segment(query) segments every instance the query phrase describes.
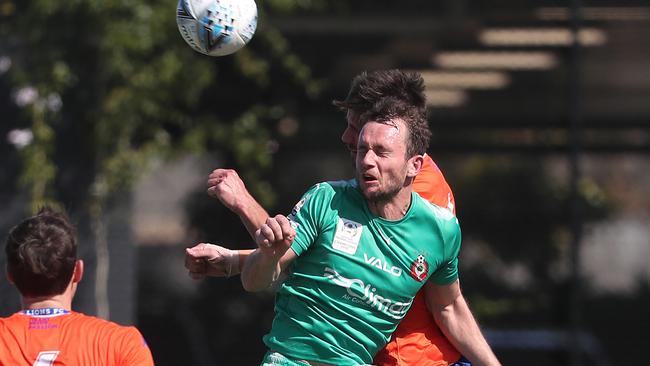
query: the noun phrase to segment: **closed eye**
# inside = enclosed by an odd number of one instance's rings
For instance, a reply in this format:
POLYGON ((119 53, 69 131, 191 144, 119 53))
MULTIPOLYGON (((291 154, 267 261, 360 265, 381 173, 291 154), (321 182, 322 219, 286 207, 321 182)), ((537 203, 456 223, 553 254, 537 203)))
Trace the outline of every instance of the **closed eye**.
POLYGON ((376 155, 382 157, 386 157, 390 155, 390 151, 387 150, 382 148, 375 148, 374 151, 376 155))

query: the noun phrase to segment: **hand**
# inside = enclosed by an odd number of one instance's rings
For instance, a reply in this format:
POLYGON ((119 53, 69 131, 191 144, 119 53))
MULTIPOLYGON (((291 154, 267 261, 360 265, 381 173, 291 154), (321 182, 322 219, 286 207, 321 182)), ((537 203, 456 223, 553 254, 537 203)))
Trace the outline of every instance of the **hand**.
POLYGON ((242 200, 251 197, 243 182, 235 170, 227 169, 216 169, 209 175, 207 183, 207 194, 220 200, 227 208, 236 213, 241 208, 242 200))
POLYGON ((239 256, 237 251, 228 249, 217 245, 206 243, 201 243, 191 248, 186 248, 185 253, 185 267, 188 269, 190 277, 197 280, 205 278, 206 276, 215 277, 229 277, 240 272, 239 263, 239 256))
POLYGON ((287 218, 282 215, 275 215, 277 216, 268 218, 266 221, 255 233, 255 240, 262 253, 270 257, 280 258, 291 246, 295 238, 296 232, 287 218))

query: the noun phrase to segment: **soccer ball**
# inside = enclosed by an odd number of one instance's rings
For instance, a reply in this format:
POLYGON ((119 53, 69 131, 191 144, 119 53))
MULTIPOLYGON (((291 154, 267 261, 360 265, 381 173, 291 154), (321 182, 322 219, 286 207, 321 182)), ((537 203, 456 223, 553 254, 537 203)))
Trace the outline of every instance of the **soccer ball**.
POLYGON ((234 53, 246 45, 254 35, 257 24, 257 8, 254 0, 179 0, 176 19, 178 28, 184 40, 195 50, 203 54, 214 56, 222 56, 234 53))

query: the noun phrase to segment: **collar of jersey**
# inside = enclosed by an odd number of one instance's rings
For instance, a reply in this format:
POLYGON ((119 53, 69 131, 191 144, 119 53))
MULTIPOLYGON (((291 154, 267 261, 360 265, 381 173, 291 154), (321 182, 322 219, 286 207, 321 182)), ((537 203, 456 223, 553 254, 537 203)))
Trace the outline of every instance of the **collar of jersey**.
POLYGON ((21 311, 22 314, 33 317, 46 318, 52 317, 69 314, 71 312, 65 309, 59 308, 40 308, 38 309, 26 309, 21 311))
POLYGON ((412 214, 416 205, 418 206, 419 196, 416 192, 411 192, 411 203, 405 215, 401 218, 397 220, 389 220, 373 214, 369 208, 368 203, 360 189, 358 189, 359 194, 362 196, 364 205, 364 210, 369 217, 371 221, 378 221, 382 223, 382 225, 396 225, 408 219, 412 214))

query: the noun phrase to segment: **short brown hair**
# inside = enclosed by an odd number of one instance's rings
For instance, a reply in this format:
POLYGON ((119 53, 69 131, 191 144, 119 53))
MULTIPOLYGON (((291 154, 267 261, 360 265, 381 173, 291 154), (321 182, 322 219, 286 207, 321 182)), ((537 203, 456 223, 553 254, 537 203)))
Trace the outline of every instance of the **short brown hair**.
POLYGON ((11 229, 6 241, 5 249, 7 260, 7 270, 18 290, 24 296, 35 297, 56 295, 64 292, 72 276, 77 258, 77 248, 76 231, 65 214, 54 210, 48 207, 43 207, 37 215, 26 219, 11 229))
POLYGON ((421 75, 416 72, 409 72, 397 69, 392 69, 388 70, 379 70, 368 72, 364 72, 356 76, 352 81, 348 94, 344 100, 334 100, 333 104, 343 110, 351 110, 362 114, 369 109, 383 98, 390 97, 404 102, 418 109, 424 114, 426 110, 426 101, 424 81, 421 75))
POLYGON ((360 120, 364 124, 371 121, 382 123, 392 124, 394 119, 401 119, 409 130, 406 139, 406 149, 407 159, 417 155, 421 155, 425 153, 429 145, 431 134, 427 120, 418 108, 413 106, 402 100, 390 97, 387 97, 380 100, 364 113, 361 115, 360 120))

